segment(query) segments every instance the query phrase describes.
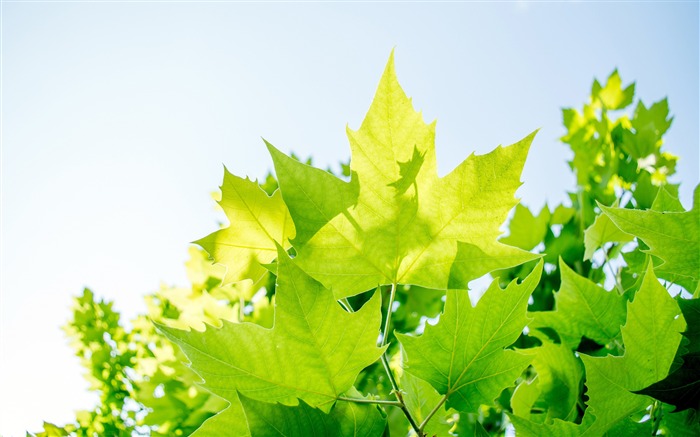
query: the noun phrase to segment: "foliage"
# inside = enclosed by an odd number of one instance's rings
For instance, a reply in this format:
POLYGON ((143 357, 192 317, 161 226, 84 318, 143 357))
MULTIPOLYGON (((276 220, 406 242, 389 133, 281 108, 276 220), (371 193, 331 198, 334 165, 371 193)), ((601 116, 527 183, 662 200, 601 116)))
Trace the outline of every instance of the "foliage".
POLYGON ((513 426, 517 435, 698 435, 698 303, 700 267, 698 240, 698 188, 692 209, 685 211, 677 198, 677 186, 668 183, 678 158, 663 150, 663 136, 672 123, 666 99, 648 106, 634 100, 634 84, 625 86, 616 70, 604 84, 594 80, 590 101, 580 110, 564 109, 565 142, 574 153, 570 164, 578 183, 567 204, 532 212, 513 198, 534 133, 516 143, 481 156, 471 155, 446 177, 438 178, 434 145, 435 123, 426 124, 398 83, 391 56, 367 116, 357 131, 347 129, 353 158, 338 176, 286 155, 267 142, 277 174, 261 184, 225 172, 219 202, 230 223, 198 242, 212 258, 193 247, 188 265, 191 288, 164 288, 147 299, 150 312, 126 325, 108 303, 98 301, 88 289, 76 302, 74 321, 67 327, 94 389, 102 395, 95 411, 78 413, 76 422, 63 427, 47 424, 39 435, 332 435, 500 435, 513 426), (468 290, 470 281, 489 273, 493 279, 487 290, 468 290), (498 230, 513 209, 506 236, 498 230))

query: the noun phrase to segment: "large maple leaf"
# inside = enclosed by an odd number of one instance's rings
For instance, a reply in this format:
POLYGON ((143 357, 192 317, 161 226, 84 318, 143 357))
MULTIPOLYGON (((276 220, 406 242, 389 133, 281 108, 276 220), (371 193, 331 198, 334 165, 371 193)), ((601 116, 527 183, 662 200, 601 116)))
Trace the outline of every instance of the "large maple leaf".
POLYGON ((351 388, 360 371, 377 360, 384 349, 376 347, 381 318, 380 301, 378 293, 357 312, 349 314, 341 308, 330 292, 296 266, 278 246, 278 281, 276 291, 276 310, 273 328, 269 329, 250 323, 231 323, 224 320, 222 328, 208 327, 205 332, 186 331, 158 325, 159 329, 170 339, 180 346, 191 362, 191 368, 203 378, 203 387, 232 403, 239 393, 256 400, 294 405, 301 399, 311 406, 328 412, 338 397, 351 388))
POLYGON ((499 242, 499 228, 517 201, 513 196, 520 185, 520 176, 534 133, 510 147, 499 147, 484 156, 470 156, 445 177, 438 177, 435 148, 435 123, 426 124, 398 83, 392 54, 379 84, 375 98, 359 130, 347 130, 352 154, 350 182, 345 182, 322 170, 306 165, 288 157, 269 144, 282 194, 296 227, 296 237, 292 242, 298 253, 296 260, 304 270, 333 290, 337 298, 353 295, 381 284, 413 284, 435 289, 465 288, 468 281, 496 269, 514 266, 533 259, 537 256, 499 242))

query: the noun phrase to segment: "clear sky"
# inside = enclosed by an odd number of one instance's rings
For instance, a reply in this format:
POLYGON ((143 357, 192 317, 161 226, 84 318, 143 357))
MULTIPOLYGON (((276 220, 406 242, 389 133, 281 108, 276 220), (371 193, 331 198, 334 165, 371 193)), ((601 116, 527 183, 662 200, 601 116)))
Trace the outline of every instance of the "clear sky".
POLYGON ((0 435, 22 436, 25 429, 37 430, 43 420, 66 423, 77 409, 90 408, 96 397, 87 394, 82 371, 59 327, 69 319, 71 299, 87 285, 130 317, 145 310, 141 297, 161 284, 186 284, 184 269, 188 243, 213 231, 220 216, 209 197, 221 181, 224 163, 235 174, 262 178, 271 167, 261 136, 285 151, 313 157, 317 166, 335 165, 350 154, 344 126, 359 127, 390 51, 395 47, 398 78, 428 122, 437 118, 437 154, 443 176, 473 151, 485 153, 499 144, 511 144, 540 127, 524 172, 519 195, 528 206, 557 205, 575 182, 565 162, 570 154, 556 139, 563 134, 560 107, 582 105, 594 76, 604 80, 616 66, 625 81, 637 81, 637 92, 647 104, 667 96, 675 118, 667 139, 667 150, 680 155, 681 200, 689 207, 693 188, 698 181, 698 3, 568 3, 296 3, 117 3, 3 2, 2 7, 2 243, 0 299, 0 435))

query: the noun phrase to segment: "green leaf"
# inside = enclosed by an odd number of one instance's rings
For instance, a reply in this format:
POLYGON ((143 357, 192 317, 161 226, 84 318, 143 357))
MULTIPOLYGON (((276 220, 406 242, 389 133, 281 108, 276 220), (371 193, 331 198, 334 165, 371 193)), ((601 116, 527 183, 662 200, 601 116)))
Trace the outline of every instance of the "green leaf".
POLYGON ((624 323, 626 316, 626 299, 614 292, 609 292, 587 279, 578 275, 561 260, 559 264, 561 273, 561 286, 559 291, 555 293, 555 310, 529 313, 535 319, 529 326, 534 329, 543 328, 551 328, 555 330, 561 339, 561 343, 573 349, 579 344, 583 335, 603 345, 613 342, 620 337, 620 326, 624 323))
POLYGON ((676 355, 674 366, 668 376, 664 379, 636 392, 636 393, 648 395, 675 406, 675 413, 691 409, 700 412, 700 299, 685 300, 681 299, 678 303, 688 326, 683 334, 684 340, 676 355))
POLYGON ((638 423, 630 419, 630 415, 644 410, 651 402, 650 398, 632 392, 664 378, 668 371, 681 338, 680 332, 685 324, 677 304, 659 283, 650 266, 646 273, 641 287, 635 296, 634 301, 628 304, 626 324, 622 328, 622 337, 625 348, 624 356, 593 357, 581 355, 586 370, 588 405, 581 425, 556 419, 552 422, 540 424, 522 417, 510 415, 518 436, 600 436, 609 431, 614 435, 645 435, 649 423, 638 423))
POLYGON ((612 74, 608 77, 605 87, 601 87, 599 83, 595 80, 591 94, 593 98, 597 98, 603 105, 607 109, 614 110, 623 109, 632 103, 635 91, 635 84, 633 83, 625 88, 623 90, 621 79, 617 70, 614 70, 612 74))
POLYGON ((547 206, 545 205, 536 218, 528 208, 520 204, 515 207, 515 212, 509 224, 509 235, 499 240, 505 244, 515 246, 525 250, 531 250, 543 241, 549 229, 549 223, 551 215, 547 206))
POLYGON ((641 100, 638 102, 632 122, 632 126, 638 131, 647 130, 651 130, 659 137, 665 133, 670 127, 674 118, 669 116, 668 98, 665 98, 655 103, 648 109, 641 100))
POLYGON ((532 381, 524 381, 515 388, 511 401, 511 407, 514 415, 536 423, 542 423, 545 418, 544 414, 533 414, 533 409, 536 405, 541 396, 543 392, 539 386, 539 381, 536 376, 532 381))
POLYGON ((360 371, 378 359, 383 349, 375 347, 381 318, 379 294, 375 295, 362 309, 354 313, 347 313, 337 303, 330 292, 302 271, 278 248, 279 272, 276 295, 276 310, 273 328, 267 329, 257 325, 246 323, 237 324, 224 322, 222 329, 208 328, 205 332, 183 331, 159 325, 159 329, 169 338, 180 346, 192 363, 192 368, 204 379, 203 386, 212 392, 229 401, 240 393, 253 399, 296 406, 298 398, 313 406, 328 412, 339 395, 349 389, 360 371))
POLYGON ((536 269, 519 285, 513 280, 504 291, 495 280, 479 301, 476 307, 472 307, 468 294, 464 291, 448 290, 444 313, 436 326, 428 326, 420 337, 396 334, 406 352, 407 364, 405 371, 430 383, 446 400, 447 407, 466 412, 475 412, 481 404, 490 405, 503 389, 513 384, 533 358, 518 352, 504 349, 517 339, 527 324, 526 309, 529 296, 537 284, 542 272, 541 260, 536 269))
POLYGON ((657 194, 652 204, 651 209, 660 212, 683 212, 685 211, 678 197, 677 187, 672 186, 673 191, 669 185, 664 185, 659 188, 657 194))
POLYGON ((513 424, 516 432, 517 437, 578 437, 582 435, 582 431, 581 426, 572 422, 563 421, 559 419, 555 419, 552 423, 538 423, 516 415, 509 413, 508 416, 513 424))
MULTIPOLYGON (((434 408, 442 402, 442 396, 427 382, 414 376, 404 371, 399 381, 401 388, 405 393, 403 397, 407 408, 416 422, 421 423, 434 408)), ((447 412, 442 405, 436 414, 428 423, 424 430, 427 435, 432 436, 450 436, 449 432, 453 425, 447 422, 446 418, 447 412)))
POLYGON ((662 423, 660 428, 666 433, 662 435, 667 435, 675 437, 697 437, 700 433, 700 422, 698 422, 697 415, 693 415, 690 410, 678 413, 669 413, 665 410, 664 413, 662 423))
POLYGON ((227 267, 225 282, 236 282, 251 278, 255 283, 266 273, 266 269, 261 265, 269 263, 277 257, 276 244, 282 245, 286 248, 290 247, 289 240, 295 236, 294 226, 286 206, 278 190, 269 197, 256 182, 235 176, 225 169, 223 182, 221 187, 222 197, 219 202, 230 222, 229 226, 219 230, 195 242, 201 246, 213 257, 214 261, 227 267))
POLYGON ((659 277, 679 284, 691 293, 695 291, 699 284, 700 270, 700 244, 699 240, 700 214, 700 184, 694 191, 694 207, 688 212, 661 212, 650 210, 642 211, 600 206, 604 213, 624 232, 634 235, 643 241, 650 249, 645 252, 664 260, 661 264, 655 266, 655 271, 659 277))
POLYGON ((302 268, 333 291, 337 298, 354 295, 381 284, 404 283, 435 289, 466 288, 467 282, 498 268, 514 266, 536 258, 533 254, 498 242, 501 225, 516 202, 514 195, 520 184, 519 179, 534 133, 510 147, 501 147, 483 156, 470 156, 446 177, 438 178, 434 140, 436 123, 426 124, 398 83, 391 55, 371 107, 358 131, 347 130, 352 154, 350 182, 344 182, 325 172, 295 161, 268 144, 284 199, 288 206, 298 234, 293 243, 298 252, 297 260, 302 268))
POLYGON ((381 435, 386 425, 386 419, 375 405, 346 402, 338 402, 328 414, 301 401, 298 406, 286 406, 281 404, 262 402, 242 396, 237 403, 207 421, 194 433, 192 437, 223 436, 261 437, 282 436, 302 436, 306 435, 368 437, 381 435))
POLYGON ((297 407, 290 407, 277 404, 271 404, 240 397, 252 437, 261 436, 320 436, 359 437, 380 436, 386 425, 386 420, 382 415, 377 407, 373 405, 362 405, 350 402, 340 402, 327 414, 302 402, 297 407))
POLYGON ((593 357, 582 355, 586 371, 589 400, 583 423, 592 423, 586 435, 600 435, 632 414, 645 409, 651 402, 648 397, 631 393, 662 379, 667 375, 680 341, 685 324, 677 303, 670 296, 666 289, 660 285, 650 265, 646 273, 641 287, 628 307, 627 323, 622 327, 622 336, 626 353, 621 357, 610 356, 604 357, 593 357))
POLYGON ((204 421, 201 425, 190 437, 200 437, 223 436, 227 435, 245 437, 251 437, 251 432, 249 427, 247 421, 240 398, 237 394, 232 394, 229 398, 229 404, 226 408, 204 421))
MULTIPOLYGON (((585 249, 584 260, 590 260, 597 249, 601 248, 606 243, 612 242, 615 243, 624 243, 634 241, 634 236, 621 231, 610 219, 607 215, 602 214, 597 216, 593 224, 586 229, 584 233, 584 241, 585 249)), ((617 207, 617 203, 613 206, 617 207)))
MULTIPOLYGON (((537 373, 537 386, 547 407, 546 420, 560 419, 572 422, 577 416, 576 406, 581 394, 583 371, 583 366, 580 359, 569 348, 564 345, 546 342, 541 346, 533 349, 523 350, 522 353, 529 353, 535 355, 532 364, 537 373)), ((513 412, 517 414, 514 407, 513 412)))

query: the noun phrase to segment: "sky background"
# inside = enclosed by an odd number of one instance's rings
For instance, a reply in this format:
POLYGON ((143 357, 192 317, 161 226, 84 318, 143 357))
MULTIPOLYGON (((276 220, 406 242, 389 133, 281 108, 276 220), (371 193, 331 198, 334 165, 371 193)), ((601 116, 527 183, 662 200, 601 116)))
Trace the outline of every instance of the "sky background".
POLYGON ((604 80, 616 66, 625 82, 637 81, 637 94, 648 104, 667 96, 675 119, 666 139, 666 149, 681 156, 676 182, 681 181, 681 201, 690 208, 693 187, 698 183, 698 21, 698 3, 443 3, 439 4, 297 3, 2 3, 2 195, 0 321, 0 434, 7 437, 38 430, 43 420, 64 424, 74 417, 74 410, 92 408, 97 397, 88 393, 83 372, 60 328, 70 317, 71 299, 87 285, 129 317, 145 311, 142 296, 157 289, 161 283, 184 285, 188 243, 215 230, 220 217, 209 195, 221 182, 224 163, 233 173, 262 179, 272 167, 261 136, 283 151, 313 157, 317 167, 335 166, 350 155, 344 127, 359 128, 391 50, 395 47, 398 78, 428 122, 437 118, 437 157, 442 176, 473 152, 484 154, 500 144, 511 144, 539 127, 517 194, 531 207, 560 204, 575 181, 565 162, 571 155, 557 139, 563 134, 560 108, 584 104, 594 77, 604 80))

